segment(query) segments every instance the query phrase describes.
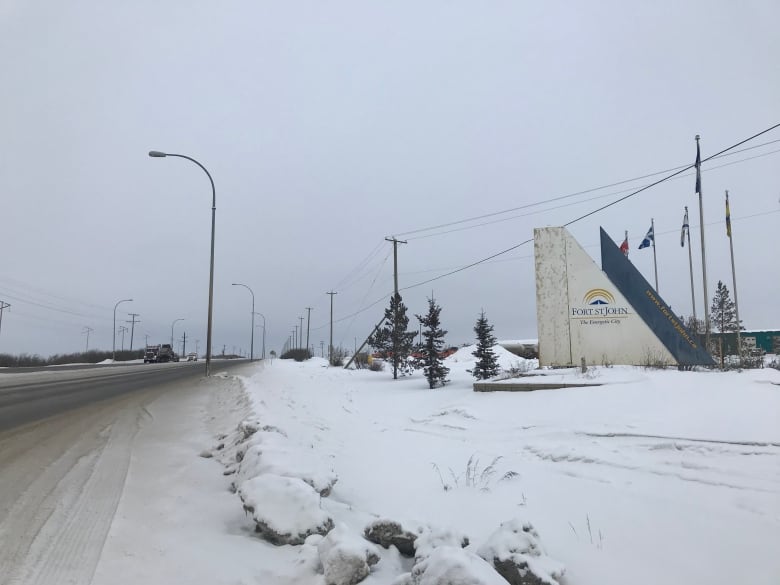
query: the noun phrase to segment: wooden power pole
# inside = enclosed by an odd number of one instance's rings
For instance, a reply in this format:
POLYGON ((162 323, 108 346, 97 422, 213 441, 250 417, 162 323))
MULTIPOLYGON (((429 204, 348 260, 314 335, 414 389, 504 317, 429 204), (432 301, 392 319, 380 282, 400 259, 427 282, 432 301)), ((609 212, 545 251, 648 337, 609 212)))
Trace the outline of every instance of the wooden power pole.
POLYGON ((384 239, 393 243, 394 267, 394 303, 393 324, 392 329, 393 333, 392 337, 393 345, 393 375, 394 379, 397 379, 398 353, 399 352, 397 331, 398 315, 398 307, 399 303, 398 298, 399 294, 398 289, 398 273, 397 250, 397 245, 401 243, 406 245, 407 241, 397 240, 395 237, 384 239))
POLYGON ((332 359, 333 349, 333 296, 339 293, 332 291, 325 293, 330 295, 330 328, 329 349, 328 360, 330 365, 332 359))

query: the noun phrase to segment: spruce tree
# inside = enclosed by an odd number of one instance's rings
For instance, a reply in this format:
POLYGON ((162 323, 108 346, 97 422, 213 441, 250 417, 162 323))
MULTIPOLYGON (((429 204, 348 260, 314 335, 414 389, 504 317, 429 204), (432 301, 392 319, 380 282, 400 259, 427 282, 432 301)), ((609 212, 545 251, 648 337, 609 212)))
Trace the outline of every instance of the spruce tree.
POLYGON ((385 318, 384 325, 370 338, 369 342, 383 358, 390 359, 393 366, 393 377, 397 380, 397 372, 400 371, 402 375, 411 373, 412 368, 409 363, 408 358, 412 351, 415 332, 407 331, 409 320, 406 307, 402 300, 400 294, 394 294, 391 298, 390 306, 385 310, 385 318))
POLYGON ((496 339, 493 333, 493 326, 489 324, 487 319, 483 310, 475 325, 474 330, 477 337, 477 345, 476 350, 471 354, 477 358, 477 362, 474 368, 471 372, 473 376, 479 380, 489 379, 497 375, 500 370, 493 348, 496 343, 496 339))
POLYGON ((710 310, 713 322, 718 331, 722 333, 727 332, 734 332, 742 328, 741 324, 737 324, 736 316, 735 303, 730 298, 730 293, 727 287, 719 280, 710 310))
POLYGON ((428 298, 428 312, 425 316, 415 315, 423 327, 423 341, 421 350, 424 373, 431 389, 444 385, 448 382, 447 377, 449 370, 444 364, 440 355, 444 345, 444 336, 448 333, 440 328, 440 317, 441 307, 436 304, 434 298, 428 298))
POLYGON ((388 359, 392 352, 392 346, 390 338, 390 335, 387 318, 384 319, 385 326, 377 330, 376 332, 372 334, 368 341, 369 345, 373 348, 378 356, 383 359, 388 359))

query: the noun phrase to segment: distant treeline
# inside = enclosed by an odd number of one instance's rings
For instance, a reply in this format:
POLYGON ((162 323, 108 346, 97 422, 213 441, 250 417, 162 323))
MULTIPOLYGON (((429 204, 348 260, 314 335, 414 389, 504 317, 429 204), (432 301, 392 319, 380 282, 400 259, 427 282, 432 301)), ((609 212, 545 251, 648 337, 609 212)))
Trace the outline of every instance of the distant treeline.
MULTIPOLYGON (((32 355, 23 353, 18 355, 4 354, 0 354, 0 367, 27 367, 81 363, 98 363, 112 358, 112 351, 91 350, 86 352, 73 353, 69 354, 56 354, 46 358, 36 354, 32 355)), ((144 351, 143 349, 116 351, 116 361, 125 361, 129 360, 142 359, 144 351)))

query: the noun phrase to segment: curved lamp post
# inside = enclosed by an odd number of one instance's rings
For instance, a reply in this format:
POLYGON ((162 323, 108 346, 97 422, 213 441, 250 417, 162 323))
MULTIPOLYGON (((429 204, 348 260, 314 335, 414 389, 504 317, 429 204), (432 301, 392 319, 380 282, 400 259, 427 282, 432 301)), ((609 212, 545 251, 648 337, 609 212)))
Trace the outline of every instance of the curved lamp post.
POLYGON ((126 302, 130 302, 134 299, 125 299, 118 301, 115 305, 113 316, 113 334, 112 357, 112 361, 115 361, 116 329, 116 312, 117 308, 121 303, 126 302))
POLYGON ((254 360, 253 359, 253 348, 254 326, 254 317, 255 313, 254 309, 255 303, 255 299, 254 294, 252 290, 248 285, 240 283, 232 283, 232 286, 240 286, 246 288, 251 293, 252 299, 251 322, 251 330, 250 353, 250 361, 254 360))
POLYGON ((184 318, 177 318, 172 322, 171 327, 171 351, 174 351, 174 326, 176 322, 181 321, 186 319, 184 318))
POLYGON ((260 312, 256 312, 256 314, 261 316, 263 319, 263 323, 262 328, 263 326, 262 348, 262 354, 261 352, 262 357, 261 359, 265 360, 265 349, 266 327, 266 320, 265 316, 261 313, 260 312))
POLYGON ((213 180, 207 169, 195 159, 185 155, 168 153, 157 151, 149 151, 149 156, 154 158, 169 157, 177 157, 186 159, 192 162, 201 168, 207 175, 211 184, 213 197, 212 202, 211 241, 210 268, 207 331, 206 364, 206 376, 210 376, 210 365, 212 353, 212 320, 213 298, 214 255, 215 229, 215 188, 213 180))

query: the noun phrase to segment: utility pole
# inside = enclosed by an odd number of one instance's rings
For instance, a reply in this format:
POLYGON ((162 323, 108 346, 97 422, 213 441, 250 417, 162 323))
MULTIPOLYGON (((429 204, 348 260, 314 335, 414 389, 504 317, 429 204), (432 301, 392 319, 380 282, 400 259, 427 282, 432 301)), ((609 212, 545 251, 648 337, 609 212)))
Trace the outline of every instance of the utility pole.
POLYGON ((329 352, 328 357, 329 365, 331 361, 333 353, 333 296, 339 293, 331 291, 326 293, 326 294, 330 295, 330 331, 329 352))
POLYGON ((399 243, 404 244, 408 243, 405 241, 397 240, 395 237, 391 238, 386 237, 385 240, 393 243, 394 267, 394 289, 395 295, 398 295, 398 273, 397 250, 397 246, 399 243))
POLYGON ((12 306, 4 301, 0 301, 0 329, 1 331, 3 310, 12 306))
POLYGON ((148 334, 144 334, 145 338, 145 347, 149 346, 148 345, 148 339, 149 335, 148 334))
POLYGON ((125 332, 129 330, 128 328, 122 325, 120 325, 119 330, 122 336, 122 341, 121 348, 123 352, 124 350, 124 344, 125 332))
POLYGON ((742 350, 740 329, 741 327, 739 316, 736 278, 733 245, 729 200, 729 193, 727 189, 725 192, 726 218, 727 235, 729 239, 733 285, 736 325, 737 323, 736 334, 737 355, 739 356, 741 364, 742 356, 742 350))
POLYGON ((300 348, 302 349, 304 348, 303 341, 303 333, 302 335, 303 329, 302 325, 304 317, 299 317, 300 324, 299 333, 300 331, 299 344, 300 348))
POLYGON ((701 182, 701 165, 700 148, 699 143, 700 137, 697 133, 695 137, 697 149, 697 153, 695 165, 696 169, 696 190, 699 200, 700 222, 701 253, 702 255, 702 270, 704 301, 705 325, 705 348, 708 353, 710 350, 710 327, 711 329, 709 310, 709 305, 707 281, 705 244, 704 230, 703 201, 701 182))
POLYGON ((127 321, 125 322, 131 323, 131 332, 130 347, 130 351, 132 351, 133 347, 133 345, 134 327, 135 323, 139 323, 141 322, 136 320, 136 317, 140 316, 139 315, 139 314, 133 313, 128 313, 128 315, 132 317, 132 321, 127 321))
POLYGON ((397 247, 398 243, 406 244, 408 242, 398 240, 394 237, 392 238, 385 238, 385 240, 393 243, 394 267, 394 302, 393 323, 392 327, 393 335, 393 375, 394 379, 397 379, 398 352, 399 352, 398 343, 398 337, 397 333, 399 297, 398 286, 398 274, 397 251, 397 247))
POLYGON ((325 358, 324 357, 324 341, 321 340, 320 342, 321 348, 321 357, 325 358))
POLYGON ((187 331, 183 332, 182 345, 182 349, 181 356, 185 356, 186 354, 186 332, 187 331))
POLYGON ((306 307, 307 313, 308 311, 307 318, 307 329, 306 344, 307 350, 309 349, 310 337, 310 316, 312 308, 310 307, 306 307))
POLYGON ((296 324, 292 332, 293 334, 293 349, 297 349, 299 345, 298 338, 298 327, 296 324))
POLYGON ((88 345, 90 332, 94 331, 94 329, 90 327, 87 326, 86 325, 82 331, 82 334, 86 334, 86 339, 85 352, 89 351, 88 350, 88 345))

